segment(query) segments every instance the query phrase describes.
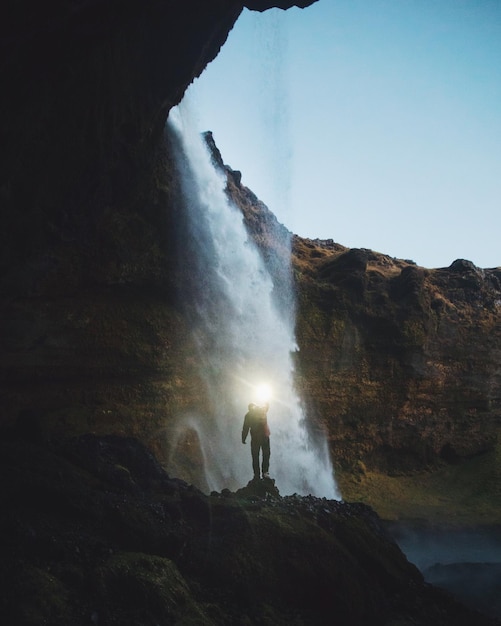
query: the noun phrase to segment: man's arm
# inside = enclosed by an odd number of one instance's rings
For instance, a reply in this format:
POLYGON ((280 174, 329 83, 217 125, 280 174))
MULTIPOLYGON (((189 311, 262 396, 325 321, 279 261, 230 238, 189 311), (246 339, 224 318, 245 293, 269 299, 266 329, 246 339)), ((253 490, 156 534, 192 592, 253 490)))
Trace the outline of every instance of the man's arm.
POLYGON ((242 431, 242 443, 245 444, 246 442, 246 438, 248 434, 250 426, 249 421, 249 414, 248 412, 245 416, 242 431))

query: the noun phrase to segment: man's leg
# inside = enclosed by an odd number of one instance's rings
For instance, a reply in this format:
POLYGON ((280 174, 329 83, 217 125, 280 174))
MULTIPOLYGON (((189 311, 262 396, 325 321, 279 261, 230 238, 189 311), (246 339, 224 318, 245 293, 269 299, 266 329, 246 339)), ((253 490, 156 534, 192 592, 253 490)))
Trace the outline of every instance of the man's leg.
POLYGON ((251 440, 251 446, 252 462, 254 474, 254 478, 260 478, 259 463, 259 459, 260 443, 262 443, 255 438, 251 440))
POLYGON ((270 450, 270 437, 265 437, 262 443, 263 456, 262 465, 262 470, 263 474, 267 474, 269 470, 270 450))

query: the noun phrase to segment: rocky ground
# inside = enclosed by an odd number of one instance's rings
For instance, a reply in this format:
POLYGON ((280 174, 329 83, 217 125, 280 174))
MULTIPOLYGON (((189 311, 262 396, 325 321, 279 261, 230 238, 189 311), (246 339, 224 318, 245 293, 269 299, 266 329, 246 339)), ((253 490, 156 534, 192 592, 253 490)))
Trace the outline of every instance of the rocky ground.
POLYGON ((11 434, 3 438, 0 451, 2 508, 0 518, 2 559, 0 569, 2 623, 23 626, 82 624, 151 626, 155 624, 321 625, 335 623, 350 625, 492 626, 495 622, 456 603, 446 594, 424 583, 420 572, 409 563, 385 531, 377 515, 366 505, 295 496, 281 498, 271 480, 249 485, 234 493, 227 492, 205 495, 181 481, 168 477, 148 450, 132 438, 84 436, 70 440, 56 450, 11 434))

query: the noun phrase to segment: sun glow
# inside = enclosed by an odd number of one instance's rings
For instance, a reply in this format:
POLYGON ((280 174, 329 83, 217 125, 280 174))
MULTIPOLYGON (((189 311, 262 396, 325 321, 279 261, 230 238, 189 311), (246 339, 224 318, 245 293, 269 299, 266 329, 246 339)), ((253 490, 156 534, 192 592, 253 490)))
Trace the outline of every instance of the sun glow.
POLYGON ((255 398, 258 403, 262 403, 269 402, 272 396, 272 391, 271 386, 265 383, 263 383, 256 386, 255 391, 255 398))

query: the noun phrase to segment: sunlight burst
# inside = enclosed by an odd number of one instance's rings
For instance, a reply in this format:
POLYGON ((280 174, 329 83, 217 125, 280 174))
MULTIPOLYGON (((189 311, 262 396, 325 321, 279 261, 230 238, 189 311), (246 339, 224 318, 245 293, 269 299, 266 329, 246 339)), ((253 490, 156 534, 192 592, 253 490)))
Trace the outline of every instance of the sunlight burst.
POLYGON ((255 390, 256 400, 258 403, 262 403, 269 402, 272 396, 272 391, 271 386, 265 383, 256 386, 255 390))

